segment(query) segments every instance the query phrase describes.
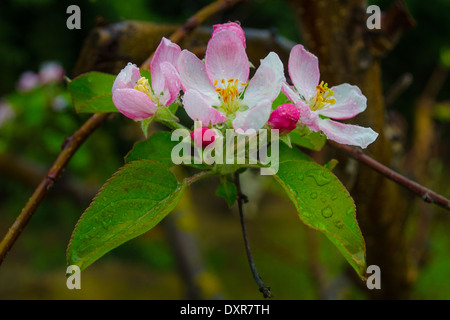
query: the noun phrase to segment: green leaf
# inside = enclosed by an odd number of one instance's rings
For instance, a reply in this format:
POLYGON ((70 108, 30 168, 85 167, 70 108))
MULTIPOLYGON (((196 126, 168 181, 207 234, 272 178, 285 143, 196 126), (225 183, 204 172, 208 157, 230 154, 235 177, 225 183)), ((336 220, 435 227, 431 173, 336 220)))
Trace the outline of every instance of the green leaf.
POLYGON ((68 265, 76 265, 83 269, 88 266, 108 252, 127 241, 147 232, 160 222, 168 213, 172 211, 180 199, 187 184, 178 182, 171 172, 169 168, 157 162, 144 160, 128 163, 123 167, 107 181, 86 211, 82 215, 76 226, 67 250, 68 265))
POLYGON ((286 95, 282 92, 280 92, 276 99, 273 101, 272 106, 273 111, 281 105, 289 102, 289 100, 286 95))
POLYGON ((68 89, 72 97, 73 104, 77 113, 97 113, 118 112, 117 108, 114 105, 112 99, 112 86, 116 77, 115 75, 92 71, 88 73, 83 74, 77 77, 68 83, 68 89))
POLYGON ((145 119, 141 121, 141 128, 143 132, 145 138, 148 138, 148 128, 151 123, 152 123, 153 119, 153 117, 152 117, 145 119))
POLYGON ((279 138, 280 141, 284 143, 290 148, 292 148, 292 145, 291 140, 289 135, 281 135, 279 138))
POLYGON ((230 208, 235 202, 237 198, 237 190, 235 184, 227 180, 226 176, 222 176, 221 179, 220 183, 216 191, 217 196, 225 198, 226 202, 230 208))
POLYGON ((136 142, 132 150, 127 154, 125 158, 125 162, 128 163, 137 160, 145 159, 146 160, 154 160, 166 165, 171 168, 174 164, 171 158, 172 149, 180 142, 176 141, 171 141, 171 132, 162 131, 154 134, 145 140, 136 142))
POLYGON ((331 171, 333 171, 337 164, 339 163, 338 160, 335 159, 331 159, 331 160, 327 162, 327 163, 323 166, 327 169, 331 171))
POLYGON ((316 151, 320 151, 326 142, 326 136, 318 132, 311 131, 305 127, 307 129, 296 129, 292 131, 289 135, 291 139, 291 143, 302 147, 316 151), (307 132, 304 131, 307 130, 307 132))
POLYGON ((354 202, 346 189, 332 172, 312 161, 298 150, 290 149, 280 144, 280 158, 279 169, 274 177, 283 187, 294 204, 299 214, 300 219, 308 226, 323 232, 337 247, 361 278, 365 277, 366 270, 365 253, 365 243, 357 222, 354 202))

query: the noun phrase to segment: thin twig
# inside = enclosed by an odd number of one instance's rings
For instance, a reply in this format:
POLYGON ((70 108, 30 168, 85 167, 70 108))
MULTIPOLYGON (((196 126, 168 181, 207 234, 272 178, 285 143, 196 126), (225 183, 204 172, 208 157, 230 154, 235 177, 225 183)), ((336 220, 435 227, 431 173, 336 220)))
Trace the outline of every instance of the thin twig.
POLYGON ((361 149, 337 143, 329 140, 328 142, 334 147, 345 152, 355 159, 365 164, 386 177, 391 180, 410 190, 420 197, 426 202, 436 204, 450 211, 450 200, 423 186, 411 180, 387 167, 363 153, 361 149))
MULTIPOLYGON (((34 192, 9 230, 3 239, 0 243, 0 265, 30 219, 40 204, 47 194, 49 190, 58 179, 72 157, 77 150, 90 135, 109 115, 108 113, 96 113, 89 118, 74 134, 63 142, 62 151, 57 158, 53 165, 34 192)), ((228 8, 229 8, 244 0, 219 0, 203 8, 196 14, 187 20, 178 30, 174 32, 170 38, 172 42, 178 43, 190 32, 202 22, 214 14, 228 8)), ((141 69, 149 69, 153 52, 146 61, 141 65, 141 69)))
POLYGON ((235 183, 237 190, 238 197, 237 198, 241 224, 245 246, 249 264, 251 271, 256 282, 259 288, 259 291, 263 293, 264 298, 271 298, 273 297, 270 291, 270 287, 266 286, 263 282, 256 268, 253 257, 251 251, 244 219, 243 208, 243 203, 248 201, 247 197, 243 194, 241 189, 240 182, 239 173, 235 173, 235 183))

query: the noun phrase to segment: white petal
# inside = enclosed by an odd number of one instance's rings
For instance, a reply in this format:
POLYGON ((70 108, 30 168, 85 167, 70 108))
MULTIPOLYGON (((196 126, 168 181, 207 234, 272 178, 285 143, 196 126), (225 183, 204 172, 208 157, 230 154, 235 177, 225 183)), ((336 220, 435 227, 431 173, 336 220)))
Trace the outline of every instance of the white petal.
POLYGON ((189 90, 184 93, 183 99, 183 105, 189 117, 193 120, 197 120, 201 121, 203 126, 213 125, 219 123, 226 121, 227 118, 209 104, 198 91, 194 90, 189 90))
POLYGON ((139 68, 135 65, 131 63, 128 63, 127 66, 122 69, 116 78, 113 84, 112 91, 113 92, 118 89, 123 89, 127 88, 131 89, 135 87, 137 82, 141 77, 139 70, 139 68))
POLYGON ((336 99, 336 103, 327 108, 320 110, 320 114, 334 119, 347 119, 352 118, 366 109, 367 105, 367 100, 358 87, 345 83, 338 86, 330 88, 334 91, 334 98, 336 99))
POLYGON ((355 125, 345 124, 328 119, 319 119, 318 124, 320 128, 328 138, 342 144, 358 146, 362 148, 366 148, 370 144, 375 141, 378 136, 378 134, 370 128, 367 128, 355 125))
POLYGON ((232 124, 234 129, 237 130, 242 129, 240 130, 247 131, 248 129, 252 129, 256 131, 262 128, 266 124, 269 119, 272 108, 272 102, 268 100, 262 100, 257 104, 249 109, 243 112, 238 112, 235 119, 232 124))
POLYGON ((281 90, 287 97, 289 100, 295 104, 296 104, 301 100, 299 95, 293 87, 289 85, 285 82, 283 82, 281 90))
POLYGON ((193 89, 201 93, 204 97, 207 102, 212 105, 219 105, 218 95, 214 87, 208 78, 206 74, 206 70, 205 65, 197 56, 187 50, 183 50, 180 55, 178 62, 178 69, 182 85, 185 91, 193 89))
POLYGON ((244 105, 251 107, 255 105, 262 100, 267 100, 271 102, 276 99, 280 92, 283 81, 285 81, 283 65, 280 59, 276 53, 271 52, 262 60, 260 65, 252 79, 250 81, 243 100, 244 105))

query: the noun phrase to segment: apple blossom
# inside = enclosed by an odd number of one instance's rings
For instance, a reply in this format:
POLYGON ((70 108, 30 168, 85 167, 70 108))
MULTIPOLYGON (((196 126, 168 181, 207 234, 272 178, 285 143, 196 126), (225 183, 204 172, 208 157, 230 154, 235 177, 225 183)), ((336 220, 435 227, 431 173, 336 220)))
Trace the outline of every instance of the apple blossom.
POLYGON ((141 77, 140 72, 138 67, 130 63, 119 73, 112 87, 113 97, 113 101, 118 110, 127 117, 136 120, 143 120, 153 116, 156 112, 158 106, 167 106, 173 103, 177 99, 181 85, 176 67, 178 58, 181 50, 178 45, 165 38, 163 38, 156 51, 151 62, 150 68, 151 78, 151 85, 146 77, 141 77))
POLYGON ((283 65, 277 54, 271 52, 263 59, 255 74, 248 84, 249 72, 249 63, 245 48, 245 43, 240 36, 244 34, 240 26, 235 23, 229 23, 221 26, 215 26, 215 30, 207 46, 204 63, 192 53, 186 50, 181 52, 178 62, 178 68, 182 85, 184 90, 183 105, 188 115, 194 120, 198 120, 207 125, 214 125, 227 121, 233 128, 239 132, 250 129, 257 130, 263 127, 269 119, 272 108, 272 103, 279 93, 284 79, 283 65))
POLYGON ((291 49, 289 60, 289 74, 293 83, 295 88, 293 88, 286 83, 283 83, 282 90, 286 95, 296 106, 299 110, 300 114, 300 121, 310 129, 317 132, 321 131, 330 139, 339 143, 358 146, 365 148, 377 138, 378 134, 370 128, 367 128, 355 125, 345 124, 329 119, 330 118, 339 120, 352 118, 366 109, 367 105, 367 100, 358 87, 346 83, 330 88, 322 81, 319 85, 320 75, 319 66, 317 57, 304 49, 303 45, 296 45, 291 49))

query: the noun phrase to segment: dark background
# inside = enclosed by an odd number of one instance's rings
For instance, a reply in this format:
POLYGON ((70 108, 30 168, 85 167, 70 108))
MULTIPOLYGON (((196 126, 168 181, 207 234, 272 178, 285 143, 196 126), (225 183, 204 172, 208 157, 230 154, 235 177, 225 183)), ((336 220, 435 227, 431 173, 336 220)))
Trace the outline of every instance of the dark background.
MULTIPOLYGON (((185 297, 185 287, 177 272, 176 263, 163 228, 159 227, 111 252, 82 273, 82 291, 68 291, 65 285, 65 250, 76 222, 99 186, 122 165, 124 157, 135 141, 142 138, 135 122, 117 116, 95 133, 73 158, 62 180, 43 203, 0 268, 0 299, 177 299, 185 297)), ((62 110, 51 109, 44 97, 60 95, 69 98, 63 83, 24 94, 16 92, 16 84, 21 73, 28 70, 36 72, 44 61, 53 60, 60 62, 70 78, 85 39, 101 17, 105 21, 138 20, 169 24, 180 24, 210 1, 146 0, 80 1, 76 3, 81 9, 81 30, 67 30, 66 25, 66 7, 74 2, 51 0, 3 0, 0 5, 0 97, 8 100, 16 111, 16 118, 0 128, 0 154, 13 156, 17 163, 37 175, 16 173, 2 162, 0 173, 0 235, 4 235, 31 194, 34 187, 58 154, 64 137, 71 135, 85 119, 87 115, 76 115, 70 105, 62 110)), ((255 176, 247 175, 242 182, 250 199, 248 210, 250 239, 260 273, 277 299, 311 299, 322 297, 313 276, 315 270, 324 268, 328 287, 328 297, 343 299, 367 299, 367 289, 359 287, 348 281, 348 265, 325 237, 309 230, 299 222, 294 207, 270 179, 257 180, 255 176)), ((383 84, 386 95, 397 81, 406 74, 413 80, 389 107, 389 111, 399 115, 402 120, 402 142, 407 146, 411 143, 413 107, 437 67, 450 68, 450 0, 407 0, 406 5, 417 23, 415 29, 407 30, 396 46, 383 61, 383 84)), ((195 226, 198 244, 203 258, 205 296, 235 299, 257 299, 261 297, 249 271, 242 241, 236 207, 228 209, 224 201, 214 196, 215 180, 200 183, 192 189, 190 205, 195 214, 187 216, 187 223, 195 226)), ((450 221, 447 212, 433 207, 434 216, 429 239, 429 254, 412 291, 412 299, 447 299, 450 295, 450 286, 447 281, 450 275, 449 236, 450 221)), ((238 19, 243 27, 270 30, 297 43, 301 42, 296 21, 288 4, 283 1, 254 0, 210 19, 205 26, 238 19)), ((450 100, 450 79, 446 79, 436 99, 434 122, 443 143, 438 157, 429 162, 433 188, 443 195, 450 195, 448 180, 450 100)), ((394 1, 370 1, 385 9, 394 1)))

